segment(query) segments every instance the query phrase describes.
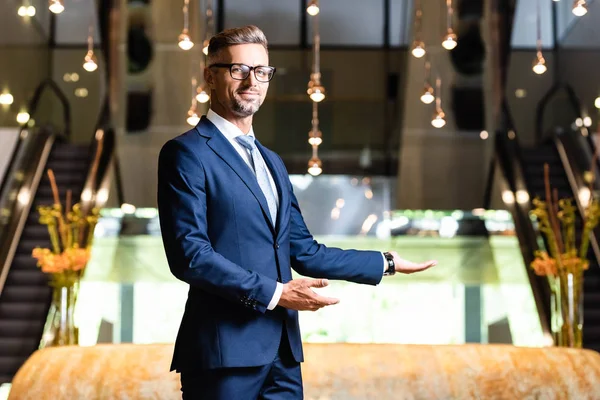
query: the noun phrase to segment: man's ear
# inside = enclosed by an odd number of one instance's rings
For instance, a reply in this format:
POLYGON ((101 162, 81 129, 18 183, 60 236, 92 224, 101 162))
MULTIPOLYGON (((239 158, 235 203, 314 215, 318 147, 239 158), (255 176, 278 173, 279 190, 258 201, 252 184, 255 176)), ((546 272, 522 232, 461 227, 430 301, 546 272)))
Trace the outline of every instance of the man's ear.
POLYGON ((204 72, 204 80, 210 89, 213 89, 214 83, 214 77, 212 72, 209 67, 205 67, 204 72))

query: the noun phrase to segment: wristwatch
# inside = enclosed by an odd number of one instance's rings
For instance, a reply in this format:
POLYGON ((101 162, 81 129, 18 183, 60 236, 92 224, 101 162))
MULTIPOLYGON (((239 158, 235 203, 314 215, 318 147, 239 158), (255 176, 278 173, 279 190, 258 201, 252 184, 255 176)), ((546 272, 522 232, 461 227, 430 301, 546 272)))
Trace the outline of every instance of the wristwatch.
POLYGON ((383 254, 387 262, 387 268, 384 272, 384 276, 390 276, 395 274, 395 267, 394 258, 392 254, 388 252, 384 252, 383 254))

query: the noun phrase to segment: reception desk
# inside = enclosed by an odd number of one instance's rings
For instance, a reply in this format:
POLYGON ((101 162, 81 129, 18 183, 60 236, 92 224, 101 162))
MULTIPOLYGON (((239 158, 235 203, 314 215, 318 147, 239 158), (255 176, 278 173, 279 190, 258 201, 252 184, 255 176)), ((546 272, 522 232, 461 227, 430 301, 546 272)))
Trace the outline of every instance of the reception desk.
MULTIPOLYGON (((594 351, 559 348, 521 348, 508 345, 392 345, 370 344, 305 344, 306 362, 302 366, 306 400, 410 399, 553 399, 600 400, 600 355, 594 351)), ((9 400, 30 400, 154 399, 181 399, 179 375, 168 371, 172 353, 172 344, 137 345, 122 344, 87 347, 65 347, 49 348, 35 352, 15 376, 9 400)))

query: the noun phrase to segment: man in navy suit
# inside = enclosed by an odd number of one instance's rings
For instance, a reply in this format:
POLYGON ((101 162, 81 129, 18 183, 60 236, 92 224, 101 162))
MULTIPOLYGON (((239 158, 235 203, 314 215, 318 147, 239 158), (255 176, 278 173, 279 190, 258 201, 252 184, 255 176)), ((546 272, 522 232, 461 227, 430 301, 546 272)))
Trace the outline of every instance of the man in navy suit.
POLYGON ((253 26, 225 30, 210 40, 205 80, 211 91, 211 108, 195 128, 167 142, 161 150, 159 160, 158 204, 163 241, 171 271, 179 279, 190 285, 187 303, 176 342, 172 367, 181 373, 183 399, 303 399, 300 363, 304 360, 297 311, 314 310, 338 303, 337 299, 321 296, 310 289, 328 286, 327 278, 377 285, 385 274, 418 272, 435 265, 435 261, 418 264, 400 258, 395 252, 387 253, 329 248, 315 241, 305 225, 285 167, 280 157, 260 144, 254 137, 252 118, 264 100, 275 69, 269 65, 266 38, 261 30, 253 26), (300 274, 314 278, 292 279, 292 268, 300 274))

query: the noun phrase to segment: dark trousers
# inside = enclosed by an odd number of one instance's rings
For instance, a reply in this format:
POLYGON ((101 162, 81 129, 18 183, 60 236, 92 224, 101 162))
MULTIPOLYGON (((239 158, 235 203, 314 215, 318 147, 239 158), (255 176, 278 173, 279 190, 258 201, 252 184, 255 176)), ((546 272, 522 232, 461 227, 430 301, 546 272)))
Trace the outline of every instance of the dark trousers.
POLYGON ((182 400, 253 400, 257 399, 266 400, 303 400, 303 390, 300 363, 294 361, 286 334, 284 332, 277 356, 272 363, 264 366, 254 367, 226 368, 198 371, 181 371, 182 400))

